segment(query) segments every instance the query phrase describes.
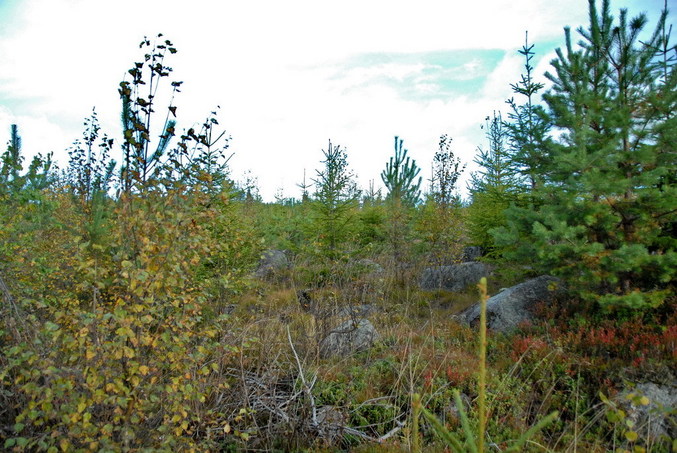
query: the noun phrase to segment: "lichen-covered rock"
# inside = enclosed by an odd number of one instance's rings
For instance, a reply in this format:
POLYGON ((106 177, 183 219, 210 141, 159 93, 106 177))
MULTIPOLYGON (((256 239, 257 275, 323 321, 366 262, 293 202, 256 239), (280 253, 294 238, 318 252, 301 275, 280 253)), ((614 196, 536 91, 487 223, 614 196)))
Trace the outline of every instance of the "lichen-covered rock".
POLYGON ((367 349, 372 346, 379 337, 378 333, 371 322, 365 319, 355 320, 351 319, 343 323, 329 333, 320 343, 320 353, 321 357, 326 358, 337 355, 342 356, 348 355, 352 353, 367 349))
POLYGON ((623 392, 617 396, 616 400, 623 408, 627 414, 626 418, 634 423, 633 428, 642 438, 655 442, 677 438, 677 383, 670 384, 657 384, 649 382, 639 384, 631 391, 623 392))
MULTIPOLYGON (((560 280, 554 277, 544 275, 527 281, 502 291, 487 301, 487 328, 502 332, 507 332, 515 328, 521 323, 533 319, 532 309, 537 302, 551 302, 561 287, 560 280)), ((480 311, 480 304, 478 303, 459 314, 458 318, 472 325, 479 323, 480 311)))
POLYGON ((425 290, 432 290, 443 289, 448 291, 457 292, 463 291, 470 286, 477 284, 481 278, 489 276, 490 270, 486 264, 481 262, 468 262, 446 266, 439 266, 427 268, 423 271, 420 280, 420 287, 425 290))
POLYGON ((290 267, 290 262, 285 252, 280 250, 268 250, 263 253, 257 269, 255 272, 255 276, 259 278, 266 279, 274 277, 277 273, 290 267))

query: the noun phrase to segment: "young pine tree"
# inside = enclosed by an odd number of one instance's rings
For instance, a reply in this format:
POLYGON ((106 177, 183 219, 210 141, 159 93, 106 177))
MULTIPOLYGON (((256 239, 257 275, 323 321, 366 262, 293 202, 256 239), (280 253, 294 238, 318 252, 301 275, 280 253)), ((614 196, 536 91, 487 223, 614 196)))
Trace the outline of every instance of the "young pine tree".
POLYGON ((395 266, 395 277, 399 285, 405 285, 404 266, 404 259, 409 250, 408 239, 410 235, 412 210, 420 200, 422 178, 417 175, 421 172, 415 161, 407 155, 408 150, 403 148, 403 140, 396 136, 394 144, 394 155, 389 160, 381 174, 381 178, 387 189, 386 200, 387 214, 388 218, 386 227, 388 240, 395 266))
POLYGON ((341 253, 340 247, 347 238, 349 231, 349 224, 353 211, 357 206, 360 194, 355 182, 355 174, 349 169, 346 151, 339 145, 334 145, 329 141, 327 149, 322 151, 324 156, 324 169, 316 171, 316 177, 313 181, 315 185, 315 202, 313 206, 319 239, 319 243, 325 255, 331 259, 337 259, 341 253))
POLYGON ((403 148, 403 140, 396 136, 395 141, 394 154, 386 165, 386 169, 381 174, 381 178, 387 189, 387 194, 386 199, 408 205, 415 205, 420 199, 420 189, 422 178, 418 176, 420 172, 420 168, 416 165, 416 161, 407 156, 408 150, 403 148))
POLYGON ((542 171, 541 180, 548 182, 534 192, 540 202, 528 223, 517 209, 509 212, 510 226, 497 234, 500 243, 518 245, 512 258, 521 259, 529 258, 537 271, 560 275, 568 281, 570 289, 584 299, 609 307, 622 306, 639 309, 657 306, 674 296, 677 273, 676 238, 665 232, 674 224, 677 213, 677 191, 671 178, 677 165, 674 139, 675 64, 664 59, 659 49, 675 49, 667 41, 664 26, 668 14, 664 12, 655 31, 647 36, 639 38, 648 23, 645 14, 632 18, 622 9, 616 21, 610 12, 609 1, 604 0, 599 11, 595 1, 589 1, 589 27, 577 29, 582 39, 577 47, 573 46, 570 30, 565 29, 565 50, 558 49, 552 73, 545 74, 554 85, 544 97, 552 123, 559 135, 550 146, 551 161, 542 171))
POLYGON ((24 157, 22 153, 22 142, 17 125, 11 125, 11 136, 6 150, 0 157, 0 198, 6 197, 11 201, 18 203, 30 201, 38 201, 41 197, 42 191, 51 185, 53 181, 52 162, 52 152, 44 156, 39 153, 34 156, 26 172, 23 167, 24 157))
POLYGON ((506 225, 505 211, 518 197, 520 189, 511 155, 506 145, 507 133, 501 115, 494 112, 493 117, 486 117, 486 135, 488 142, 488 148, 479 147, 474 162, 478 165, 479 169, 471 174, 471 180, 468 188, 471 195, 471 203, 468 210, 468 221, 469 233, 472 243, 490 251, 495 250, 495 241, 489 230, 506 225))
POLYGON ((106 221, 110 213, 111 204, 108 195, 111 185, 116 162, 110 159, 110 154, 114 141, 101 131, 96 111, 93 109, 90 117, 85 119, 82 140, 78 139, 68 151, 69 157, 68 167, 64 173, 64 177, 78 210, 83 217, 82 222, 84 237, 90 246, 97 244, 104 238, 108 236, 106 221))
POLYGON ((539 183, 538 178, 544 176, 543 167, 549 161, 545 144, 549 130, 549 124, 543 106, 536 103, 536 95, 545 85, 534 80, 532 61, 534 54, 533 50, 534 44, 530 45, 527 36, 524 46, 518 52, 525 57, 524 71, 519 82, 511 84, 512 91, 524 101, 520 105, 514 97, 506 101, 510 108, 507 121, 503 123, 506 134, 508 148, 513 166, 520 176, 520 180, 525 182, 527 190, 534 190, 539 183))

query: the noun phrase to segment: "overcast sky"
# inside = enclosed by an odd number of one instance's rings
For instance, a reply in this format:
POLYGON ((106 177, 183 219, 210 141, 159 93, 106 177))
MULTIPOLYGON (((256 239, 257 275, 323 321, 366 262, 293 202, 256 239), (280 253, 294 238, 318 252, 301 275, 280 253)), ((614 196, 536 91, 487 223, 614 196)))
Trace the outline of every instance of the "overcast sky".
MULTIPOLYGON (((557 46, 563 46, 563 27, 587 24, 587 0, 436 0, 346 0, 340 1, 261 0, 219 1, 129 0, 0 0, 0 145, 4 152, 11 124, 18 124, 26 156, 53 151, 61 167, 67 166, 67 149, 82 133, 82 123, 95 106, 104 131, 116 138, 120 136, 120 100, 116 89, 127 71, 142 55, 138 45, 144 36, 151 38, 161 31, 180 51, 166 62, 174 68, 173 79, 185 81, 176 100, 179 130, 198 124, 219 105, 219 122, 232 138, 230 144, 232 177, 239 181, 247 169, 258 178, 262 196, 269 202, 281 188, 285 197, 298 197, 305 167, 309 179, 315 174, 328 140, 347 148, 349 163, 364 188, 372 179, 380 185, 380 173, 393 150, 393 137, 398 134, 428 179, 431 161, 441 134, 453 137, 453 150, 465 162, 471 162, 478 146, 486 142, 480 127, 493 110, 506 111, 505 99, 511 96, 509 84, 518 81, 524 61, 516 52, 523 45, 527 29, 536 52, 536 75, 541 81, 557 46)), ((647 11, 653 27, 665 0, 612 0, 612 10, 627 7, 632 15, 647 11)))

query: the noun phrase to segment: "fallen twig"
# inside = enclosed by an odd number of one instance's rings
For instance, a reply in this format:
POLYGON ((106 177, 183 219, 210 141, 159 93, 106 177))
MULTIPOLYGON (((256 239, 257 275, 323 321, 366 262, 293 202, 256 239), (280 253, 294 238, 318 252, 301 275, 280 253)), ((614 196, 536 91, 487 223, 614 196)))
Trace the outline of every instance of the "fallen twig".
POLYGON ((312 424, 314 428, 318 428, 317 415, 317 409, 315 403, 314 397, 312 394, 312 388, 316 381, 316 375, 313 379, 313 381, 310 386, 308 384, 306 380, 300 360, 296 351, 292 340, 290 330, 288 325, 287 327, 287 333, 288 339, 298 367, 299 372, 299 376, 303 385, 306 394, 309 400, 311 406, 312 420, 312 424))

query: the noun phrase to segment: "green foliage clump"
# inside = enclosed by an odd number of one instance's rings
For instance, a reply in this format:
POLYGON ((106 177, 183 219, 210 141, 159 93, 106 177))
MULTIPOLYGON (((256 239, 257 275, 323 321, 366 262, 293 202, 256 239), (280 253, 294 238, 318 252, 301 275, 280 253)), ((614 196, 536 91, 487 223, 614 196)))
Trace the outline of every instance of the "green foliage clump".
POLYGON ((95 257, 87 253, 87 244, 82 242, 76 263, 82 275, 75 294, 57 299, 44 299, 25 304, 25 310, 42 313, 41 319, 35 319, 37 334, 32 341, 8 349, 8 365, 3 371, 3 382, 12 382, 24 404, 16 418, 15 434, 17 443, 26 442, 26 448, 46 449, 50 446, 96 449, 135 448, 152 445, 166 449, 193 445, 189 435, 195 422, 209 415, 196 409, 209 395, 214 369, 209 367, 208 358, 216 347, 217 325, 202 323, 202 306, 206 296, 195 288, 195 275, 202 256, 206 256, 211 243, 197 222, 207 214, 187 213, 179 194, 149 194, 124 200, 115 214, 118 219, 110 244, 95 257), (57 435, 45 438, 40 434, 45 427, 57 435))
MULTIPOLYGON (((3 421, 11 420, 12 431, 4 441, 4 448, 41 451, 166 449, 203 450, 216 446, 209 432, 222 425, 228 416, 210 403, 229 385, 219 370, 235 348, 219 338, 228 327, 219 312, 206 317, 208 302, 214 313, 217 277, 239 279, 253 253, 246 231, 234 226, 228 204, 228 184, 214 185, 217 159, 161 161, 158 152, 144 166, 133 165, 124 170, 116 199, 109 193, 113 164, 107 159, 112 143, 104 134, 98 142, 100 129, 95 114, 85 122, 84 141, 75 143, 68 171, 60 184, 38 186, 36 181, 53 181, 42 162, 21 176, 21 154, 14 148, 10 149, 3 164, 8 190, 2 200, 2 218, 0 279, 3 290, 0 375, 2 395, 11 394, 11 402, 2 413, 3 421), (31 200, 11 210, 5 207, 28 196, 31 200)), ((130 121, 137 132, 125 135, 125 148, 143 152, 150 140, 136 119, 130 121)), ((207 134, 186 134, 179 146, 183 151, 192 140, 208 150, 212 142, 207 134)), ((153 109, 136 100, 138 109, 149 117, 153 109)), ((167 75, 160 64, 151 69, 158 78, 167 75)), ((141 74, 133 73, 137 85, 144 85, 141 74)), ((155 62, 156 54, 145 59, 155 62)))

